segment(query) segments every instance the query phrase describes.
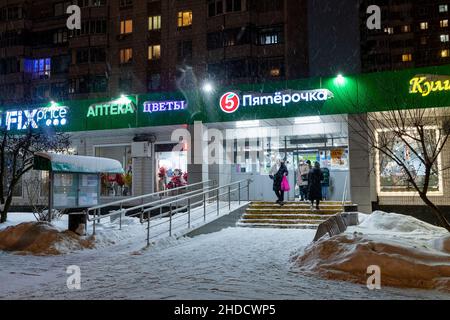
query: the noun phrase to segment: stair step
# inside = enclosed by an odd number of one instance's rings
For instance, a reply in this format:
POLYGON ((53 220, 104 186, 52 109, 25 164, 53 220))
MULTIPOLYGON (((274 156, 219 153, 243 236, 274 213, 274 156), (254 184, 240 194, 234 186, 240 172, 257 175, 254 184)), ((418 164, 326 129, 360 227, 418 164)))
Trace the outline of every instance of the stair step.
POLYGON ((279 220, 288 219, 315 220, 324 220, 328 219, 331 215, 315 214, 282 214, 261 214, 245 213, 242 217, 242 219, 277 219, 279 220))
POLYGON ((318 225, 326 220, 311 220, 291 219, 280 220, 274 219, 243 219, 238 222, 244 223, 248 223, 273 224, 296 224, 300 223, 305 224, 314 224, 318 225))
MULTIPOLYGON (((320 203, 324 205, 338 205, 342 206, 343 202, 339 201, 321 201, 320 203)), ((276 204, 275 201, 255 201, 250 204, 261 205, 276 204)), ((284 203, 288 204, 309 204, 309 202, 291 201, 289 201, 284 203)), ((345 204, 345 205, 354 204, 350 201, 347 201, 343 203, 345 204)))
POLYGON ((316 214, 333 215, 342 212, 342 210, 327 210, 323 209, 319 210, 303 209, 287 209, 283 210, 283 209, 270 210, 254 209, 250 209, 250 208, 246 210, 246 213, 251 214, 312 214, 316 214))
POLYGON ((266 228, 287 229, 317 229, 317 225, 305 224, 294 224, 290 225, 272 224, 257 224, 259 223, 251 224, 245 224, 237 223, 238 228, 239 227, 258 228, 266 228))

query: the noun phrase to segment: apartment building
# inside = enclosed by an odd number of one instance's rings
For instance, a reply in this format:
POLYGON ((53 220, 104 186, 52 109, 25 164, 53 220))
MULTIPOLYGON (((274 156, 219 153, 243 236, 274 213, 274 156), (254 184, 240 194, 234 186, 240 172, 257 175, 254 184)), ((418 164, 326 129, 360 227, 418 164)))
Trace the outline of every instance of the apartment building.
POLYGON ((213 81, 219 85, 242 83, 258 83, 275 80, 292 79, 308 76, 307 3, 302 0, 163 0, 159 1, 129 0, 79 0, 75 1, 25 0, 2 0, 0 4, 0 104, 37 103, 42 101, 92 98, 144 92, 192 89, 206 81, 213 81), (81 30, 69 30, 66 26, 67 15, 66 10, 72 3, 81 7, 81 30))

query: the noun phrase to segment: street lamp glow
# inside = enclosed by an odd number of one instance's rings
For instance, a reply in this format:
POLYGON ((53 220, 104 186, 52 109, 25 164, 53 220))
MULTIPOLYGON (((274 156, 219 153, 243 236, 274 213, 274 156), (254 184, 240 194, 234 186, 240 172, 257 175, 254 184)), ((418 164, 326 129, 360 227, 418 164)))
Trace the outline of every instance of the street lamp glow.
POLYGON ((338 74, 336 78, 336 83, 339 85, 343 85, 345 83, 345 79, 343 75, 342 74, 338 74))
POLYGON ((119 99, 116 100, 117 103, 122 105, 126 105, 130 103, 131 101, 130 99, 123 94, 122 94, 119 99))
POLYGON ((214 89, 213 85, 209 82, 205 82, 207 83, 204 83, 203 88, 202 88, 204 92, 209 93, 211 93, 214 89))

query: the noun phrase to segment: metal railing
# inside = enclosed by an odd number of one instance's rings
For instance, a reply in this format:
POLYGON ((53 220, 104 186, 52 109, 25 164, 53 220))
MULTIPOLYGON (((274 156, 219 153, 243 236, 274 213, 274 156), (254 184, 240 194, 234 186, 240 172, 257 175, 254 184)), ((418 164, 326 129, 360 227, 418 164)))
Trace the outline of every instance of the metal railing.
POLYGON ((198 190, 164 199, 162 204, 159 200, 125 209, 121 209, 102 216, 95 216, 88 221, 93 221, 93 232, 95 235, 95 224, 97 220, 117 215, 121 216, 134 217, 139 216, 142 224, 147 223, 147 245, 150 245, 150 239, 154 238, 166 233, 171 237, 175 228, 186 224, 186 229, 190 229, 194 221, 201 219, 205 222, 207 215, 213 214, 220 215, 220 210, 226 207, 229 212, 231 209, 232 195, 237 195, 236 202, 240 205, 242 201, 250 201, 250 187, 251 179, 247 179, 228 184, 223 186, 214 187, 198 192, 198 190), (159 233, 151 234, 150 229, 156 228, 165 224, 169 225, 159 233), (155 210, 160 210, 164 207, 168 208, 167 212, 162 212, 152 217, 151 212, 155 210), (243 200, 241 196, 241 190, 247 190, 247 200, 243 200), (186 221, 178 225, 173 223, 179 221, 184 217, 187 217, 186 221), (196 218, 191 215, 194 208, 198 214, 196 218), (225 206, 221 206, 221 201, 225 196, 225 206), (152 225, 150 221, 158 221, 152 225), (214 209, 208 212, 208 207, 214 209), (180 207, 180 202, 183 202, 180 207))
POLYGON ((347 198, 347 191, 348 179, 348 175, 346 175, 344 187, 342 199, 342 206, 344 206, 347 198))
MULTIPOLYGON (((127 204, 132 205, 139 201, 145 206, 146 199, 153 199, 156 197, 160 198, 156 202, 164 202, 167 197, 173 197, 174 192, 177 196, 187 194, 185 193, 180 194, 180 191, 184 190, 188 190, 193 187, 199 187, 199 189, 193 191, 198 192, 211 188, 210 184, 215 187, 215 180, 209 180, 200 182, 179 187, 165 190, 149 194, 142 195, 119 200, 95 206, 89 208, 85 211, 86 217, 86 222, 94 221, 94 235, 95 233, 95 221, 99 221, 104 218, 113 216, 122 210, 127 204), (117 210, 113 210, 108 214, 102 215, 100 210, 113 206, 117 206, 120 208, 117 210), (89 218, 91 214, 94 218, 89 218)), ((119 216, 119 224, 120 230, 122 225, 121 220, 122 216, 119 216)), ((86 224, 86 233, 87 231, 87 222, 86 224)))

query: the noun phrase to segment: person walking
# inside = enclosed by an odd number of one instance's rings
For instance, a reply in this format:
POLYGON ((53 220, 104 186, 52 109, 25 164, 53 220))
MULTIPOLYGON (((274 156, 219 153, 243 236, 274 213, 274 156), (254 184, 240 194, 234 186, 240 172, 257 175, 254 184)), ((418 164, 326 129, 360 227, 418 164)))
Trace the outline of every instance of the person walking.
POLYGON ((277 197, 277 199, 276 203, 283 205, 284 203, 284 192, 281 187, 282 179, 283 181, 283 176, 288 176, 288 170, 285 164, 285 160, 281 160, 280 165, 280 167, 277 172, 273 177, 273 190, 275 193, 277 197))
POLYGON ((299 166, 298 168, 297 175, 297 185, 299 186, 300 196, 300 201, 307 201, 308 195, 308 174, 311 168, 310 167, 307 162, 302 161, 299 166))
POLYGON ((323 176, 323 180, 321 184, 322 186, 322 196, 323 200, 329 200, 329 196, 328 194, 330 183, 330 172, 328 168, 325 167, 321 169, 323 176))
POLYGON ((322 199, 322 190, 321 183, 323 180, 323 176, 322 172, 320 168, 320 163, 316 161, 314 164, 314 166, 310 171, 308 175, 308 186, 309 190, 308 191, 309 199, 311 202, 311 210, 314 210, 314 201, 316 201, 316 205, 315 209, 320 211, 319 206, 320 202, 322 199))

